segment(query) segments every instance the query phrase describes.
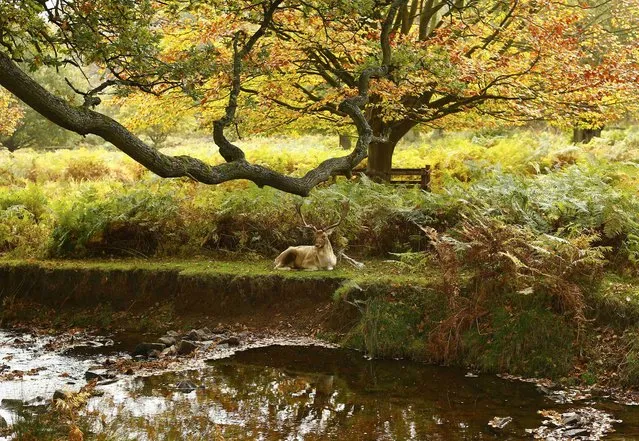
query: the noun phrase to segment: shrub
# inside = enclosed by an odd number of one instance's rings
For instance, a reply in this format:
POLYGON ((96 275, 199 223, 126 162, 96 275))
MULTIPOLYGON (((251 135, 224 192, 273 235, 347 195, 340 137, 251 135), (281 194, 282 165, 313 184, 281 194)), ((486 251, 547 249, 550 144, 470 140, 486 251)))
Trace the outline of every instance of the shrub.
POLYGON ((6 209, 0 211, 0 253, 8 255, 12 257, 45 257, 50 230, 46 224, 38 223, 34 214, 26 207, 22 205, 14 205, 6 209))
POLYGON ((98 158, 86 157, 81 157, 77 158, 72 158, 68 163, 65 169, 64 175, 65 179, 71 180, 84 181, 97 180, 106 177, 110 171, 104 161, 98 158))
POLYGON ((16 187, 0 187, 0 210, 5 210, 17 206, 21 206, 31 214, 35 221, 41 221, 49 211, 48 204, 49 200, 43 189, 39 186, 29 183, 24 188, 16 187))
POLYGON ((130 189, 120 188, 107 190, 106 194, 101 194, 98 187, 87 187, 80 191, 74 199, 67 199, 54 207, 56 222, 52 235, 51 256, 114 254, 145 256, 161 254, 164 250, 183 242, 176 234, 178 222, 179 201, 172 194, 161 191, 161 186, 154 189, 143 186, 130 189))
POLYGON ((0 254, 6 254, 13 257, 43 257, 46 253, 50 228, 48 220, 49 212, 46 196, 38 186, 30 184, 23 188, 0 188, 0 254))
POLYGON ((445 361, 457 358, 464 349, 463 336, 472 325, 486 333, 495 332, 491 327, 491 312, 496 305, 503 306, 509 302, 507 295, 529 296, 541 299, 557 314, 561 315, 581 326, 585 320, 582 286, 592 282, 600 275, 605 261, 603 256, 604 248, 591 246, 597 236, 579 236, 569 240, 544 234, 538 235, 528 227, 507 224, 496 218, 477 215, 464 220, 453 232, 453 236, 447 236, 425 228, 437 252, 443 277, 443 291, 449 297, 449 317, 432 332, 430 338, 430 350, 440 359, 445 361), (461 278, 466 272, 466 279, 461 278))
POLYGON ((576 353, 574 345, 575 333, 571 324, 564 318, 544 309, 542 305, 521 310, 515 311, 507 307, 499 307, 492 311, 489 324, 490 332, 482 332, 473 326, 465 333, 463 343, 465 355, 465 362, 474 365, 483 371, 494 372, 505 372, 540 377, 557 377, 565 375, 572 369, 576 353))

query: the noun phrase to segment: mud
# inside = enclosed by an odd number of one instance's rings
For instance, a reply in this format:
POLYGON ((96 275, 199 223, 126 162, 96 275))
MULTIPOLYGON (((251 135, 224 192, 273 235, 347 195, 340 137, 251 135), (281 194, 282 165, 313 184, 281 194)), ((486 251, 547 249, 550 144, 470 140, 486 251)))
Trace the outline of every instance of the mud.
POLYGON ((87 311, 98 307, 131 315, 147 313, 159 305, 171 310, 173 314, 182 318, 201 317, 209 323, 240 323, 253 329, 287 328, 306 333, 320 330, 329 331, 347 329, 357 318, 357 311, 345 304, 335 309, 331 296, 346 279, 328 273, 316 276, 299 277, 271 273, 270 268, 262 274, 243 274, 236 268, 219 268, 214 265, 189 270, 188 263, 175 267, 137 268, 129 263, 121 268, 105 263, 98 263, 83 266, 79 264, 33 263, 20 262, 12 264, 0 264, 0 300, 9 305, 24 303, 57 311, 87 311))

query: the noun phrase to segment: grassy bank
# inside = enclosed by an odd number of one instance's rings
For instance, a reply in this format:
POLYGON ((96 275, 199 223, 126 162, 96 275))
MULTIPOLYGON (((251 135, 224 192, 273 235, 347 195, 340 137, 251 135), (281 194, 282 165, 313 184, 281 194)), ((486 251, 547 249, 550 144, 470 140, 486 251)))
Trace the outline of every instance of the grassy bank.
POLYGON ((3 280, 1 321, 4 326, 34 324, 52 328, 96 327, 106 330, 122 329, 155 333, 173 329, 222 324, 232 326, 239 324, 256 330, 283 331, 310 334, 364 351, 374 357, 402 357, 422 361, 466 366, 486 372, 506 372, 528 376, 545 376, 571 383, 601 383, 639 387, 639 349, 636 344, 636 319, 639 315, 639 280, 608 275, 583 292, 583 322, 566 313, 550 292, 497 292, 489 299, 479 300, 474 290, 473 275, 467 271, 461 275, 457 302, 452 302, 447 286, 450 281, 440 270, 416 274, 412 265, 370 260, 364 272, 345 268, 332 272, 273 272, 267 262, 155 261, 121 261, 46 261, 40 262, 6 261, 0 265, 0 276, 3 280))

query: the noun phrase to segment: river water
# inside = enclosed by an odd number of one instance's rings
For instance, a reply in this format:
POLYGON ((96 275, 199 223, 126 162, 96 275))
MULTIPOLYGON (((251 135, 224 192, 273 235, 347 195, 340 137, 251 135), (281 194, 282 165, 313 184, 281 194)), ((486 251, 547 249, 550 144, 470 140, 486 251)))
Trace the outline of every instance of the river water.
MULTIPOLYGON (((639 440, 639 408, 617 404, 608 399, 597 398, 564 404, 555 403, 533 383, 505 380, 492 375, 467 376, 467 371, 396 360, 367 360, 360 353, 319 346, 296 346, 277 344, 229 353, 177 372, 159 372, 141 376, 122 376, 114 383, 99 387, 105 395, 90 399, 88 409, 94 416, 94 431, 109 435, 111 439, 268 440, 437 440, 533 439, 525 430, 539 427, 543 418, 537 412, 541 410, 556 410, 560 412, 587 407, 599 409, 623 421, 612 425, 616 431, 605 438, 612 440, 639 440), (500 431, 490 428, 487 423, 495 417, 511 417, 513 421, 500 431)), ((121 347, 107 339, 91 340, 90 349, 65 351, 47 348, 47 337, 32 338, 30 347, 15 345, 15 333, 0 332, 0 365, 8 366, 3 370, 46 368, 30 376, 0 382, 1 415, 10 422, 15 418, 15 400, 32 401, 37 395, 50 399, 55 389, 81 387, 86 369, 107 357, 117 355, 121 347)))

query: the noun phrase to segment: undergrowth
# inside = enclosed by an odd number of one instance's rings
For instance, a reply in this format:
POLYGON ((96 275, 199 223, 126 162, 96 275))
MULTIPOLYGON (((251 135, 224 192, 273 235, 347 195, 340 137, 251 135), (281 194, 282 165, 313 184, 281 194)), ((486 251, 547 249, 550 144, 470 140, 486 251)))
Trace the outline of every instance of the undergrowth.
MULTIPOLYGON (((606 288, 608 274, 631 278, 639 276, 639 131, 633 129, 610 131, 587 145, 572 146, 561 136, 548 132, 521 131, 495 135, 462 133, 398 146, 394 159, 395 167, 432 167, 431 193, 412 187, 392 187, 361 178, 351 182, 343 179, 317 187, 303 203, 307 221, 320 226, 338 218, 342 200, 350 200, 350 210, 332 239, 335 248, 361 258, 379 256, 399 260, 416 272, 439 267, 438 292, 446 294, 436 313, 428 309, 428 294, 390 295, 391 290, 376 293, 358 306, 362 312, 360 327, 349 335, 350 344, 367 349, 372 355, 409 356, 423 352, 440 363, 463 359, 484 369, 558 375, 566 370, 589 320, 618 310, 622 327, 639 316, 634 293, 630 301, 606 288), (561 351, 562 357, 552 357, 551 351, 561 351), (593 305, 602 307, 602 313, 591 310, 593 305), (518 354, 528 354, 525 363, 518 354)), ((241 181, 211 187, 184 179, 169 180, 158 178, 117 152, 103 149, 84 149, 38 154, 28 151, 0 155, 0 254, 12 258, 129 256, 140 257, 251 256, 271 259, 288 246, 312 242, 309 230, 303 228, 294 208, 301 198, 241 181)), ((245 148, 251 160, 297 176, 335 153, 324 138, 312 137, 301 140, 255 140, 245 148)), ((213 163, 221 161, 206 142, 195 145, 165 149, 168 154, 190 154, 213 163)), ((628 349, 628 359, 633 361, 638 350, 628 349)), ((342 299, 354 301, 348 292, 342 299)))
MULTIPOLYGON (((623 133, 609 132, 608 137, 584 146, 572 146, 552 133, 521 131, 493 137, 477 134, 461 134, 399 146, 395 156, 395 166, 419 167, 429 163, 433 169, 431 194, 412 188, 386 187, 362 178, 355 186, 340 179, 336 185, 324 185, 314 190, 305 209, 310 219, 319 225, 337 218, 340 202, 348 197, 352 207, 335 240, 340 248, 347 246, 360 256, 425 250, 427 241, 413 223, 430 226, 441 232, 454 228, 463 218, 478 211, 512 224, 529 227, 535 233, 571 237, 582 234, 599 236, 599 244, 612 247, 610 257, 635 264, 639 258, 639 201, 636 189, 639 182, 639 135, 632 130, 623 133)), ((98 256, 102 255, 179 256, 220 252, 252 252, 271 257, 287 246, 311 240, 295 213, 296 197, 241 181, 211 187, 186 180, 163 180, 146 171, 125 156, 111 150, 81 149, 39 153, 28 151, 0 152, 0 218, 0 253, 15 257, 98 256)), ((323 138, 311 137, 298 144, 293 140, 257 140, 245 146, 252 159, 288 173, 299 174, 334 153, 323 138), (285 143, 288 150, 275 149, 285 143)), ((189 153, 213 163, 218 161, 207 144, 167 149, 168 154, 189 153)))

